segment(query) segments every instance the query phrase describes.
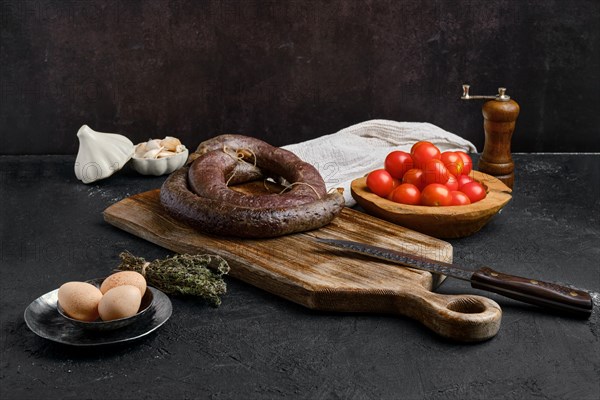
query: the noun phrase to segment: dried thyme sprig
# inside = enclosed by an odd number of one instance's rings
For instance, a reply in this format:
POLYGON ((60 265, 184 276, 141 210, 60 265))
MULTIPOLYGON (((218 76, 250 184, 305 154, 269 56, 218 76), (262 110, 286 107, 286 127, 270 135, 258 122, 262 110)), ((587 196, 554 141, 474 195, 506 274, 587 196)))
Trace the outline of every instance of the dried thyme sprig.
POLYGON ((202 297, 216 307, 222 303, 219 296, 226 293, 226 285, 222 277, 229 272, 229 265, 222 257, 214 255, 195 255, 183 254, 147 262, 144 258, 135 256, 128 252, 120 253, 121 263, 118 267, 119 270, 129 270, 136 271, 144 275, 149 285, 157 288, 168 294, 192 295, 202 297), (212 267, 216 272, 211 271, 208 267, 212 267))

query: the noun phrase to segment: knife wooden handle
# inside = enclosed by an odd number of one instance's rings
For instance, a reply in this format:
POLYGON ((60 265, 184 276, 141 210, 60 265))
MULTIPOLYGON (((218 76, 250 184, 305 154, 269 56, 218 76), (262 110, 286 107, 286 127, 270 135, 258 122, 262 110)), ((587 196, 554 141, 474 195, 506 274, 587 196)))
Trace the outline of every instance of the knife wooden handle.
POLYGON ((553 309, 574 316, 586 318, 590 316, 593 308, 593 304, 591 296, 586 292, 551 283, 511 275, 498 272, 488 267, 485 267, 478 270, 472 275, 471 284, 472 288, 480 289, 497 293, 513 299, 544 307, 553 309))

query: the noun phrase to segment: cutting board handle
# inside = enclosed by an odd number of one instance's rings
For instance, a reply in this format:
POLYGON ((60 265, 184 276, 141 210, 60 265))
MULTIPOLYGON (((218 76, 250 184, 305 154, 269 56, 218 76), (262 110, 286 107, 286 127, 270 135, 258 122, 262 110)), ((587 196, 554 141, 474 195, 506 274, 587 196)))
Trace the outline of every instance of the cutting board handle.
POLYGON ((415 289, 410 293, 402 293, 397 299, 397 311, 401 314, 416 319, 440 335, 457 341, 472 342, 486 340, 496 335, 500 327, 502 311, 497 303, 485 297, 473 295, 447 295, 430 292, 424 289, 415 289))

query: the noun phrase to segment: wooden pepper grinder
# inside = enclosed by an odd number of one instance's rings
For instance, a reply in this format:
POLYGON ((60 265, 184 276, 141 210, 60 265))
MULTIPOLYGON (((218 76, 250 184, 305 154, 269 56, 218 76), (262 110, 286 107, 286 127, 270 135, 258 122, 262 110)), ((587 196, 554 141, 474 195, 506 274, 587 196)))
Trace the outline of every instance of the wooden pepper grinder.
POLYGON ((516 122, 520 109, 519 105, 507 95, 505 88, 499 88, 497 96, 491 96, 469 95, 470 85, 463 84, 463 94, 461 99, 465 100, 478 99, 492 99, 483 104, 482 109, 484 120, 484 127, 485 137, 484 148, 478 164, 479 171, 483 172, 496 177, 512 189, 514 181, 514 163, 511 156, 511 141, 516 122))

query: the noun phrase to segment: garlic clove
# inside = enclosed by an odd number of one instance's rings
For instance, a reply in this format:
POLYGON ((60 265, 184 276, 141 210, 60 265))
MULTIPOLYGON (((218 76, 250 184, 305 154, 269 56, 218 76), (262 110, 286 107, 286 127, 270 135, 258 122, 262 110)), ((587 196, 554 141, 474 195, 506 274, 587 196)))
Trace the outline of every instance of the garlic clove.
POLYGON ((176 153, 171 151, 166 150, 162 150, 157 156, 157 158, 164 158, 169 157, 175 155, 176 155, 176 153))
POLYGON ((149 151, 144 154, 143 158, 149 159, 153 159, 157 158, 158 154, 164 149, 161 147, 157 149, 153 149, 149 151))
POLYGON ((185 145, 181 144, 180 144, 176 146, 175 152, 178 153, 184 152, 186 149, 185 145))
POLYGON ((160 139, 150 139, 146 144, 146 150, 148 151, 158 149, 162 147, 160 143, 161 142, 160 139))
POLYGON ((79 141, 79 148, 75 163, 74 170, 76 177, 84 183, 90 183, 110 176, 124 166, 134 154, 134 145, 128 138, 122 135, 109 133, 97 132, 93 130, 87 125, 83 125, 79 130, 77 134, 79 141))
POLYGON ((166 136, 168 137, 166 137, 160 141, 160 145, 164 147, 167 150, 172 151, 176 151, 177 146, 181 144, 180 140, 174 137, 166 136))
POLYGON ((139 158, 143 158, 144 154, 148 151, 146 144, 146 142, 142 142, 135 146, 134 157, 139 158))

